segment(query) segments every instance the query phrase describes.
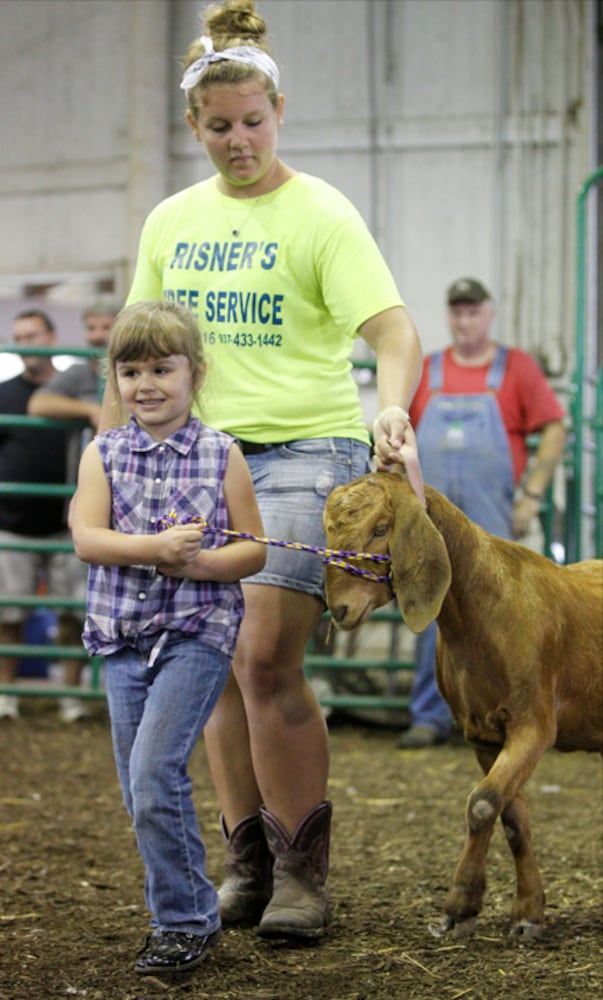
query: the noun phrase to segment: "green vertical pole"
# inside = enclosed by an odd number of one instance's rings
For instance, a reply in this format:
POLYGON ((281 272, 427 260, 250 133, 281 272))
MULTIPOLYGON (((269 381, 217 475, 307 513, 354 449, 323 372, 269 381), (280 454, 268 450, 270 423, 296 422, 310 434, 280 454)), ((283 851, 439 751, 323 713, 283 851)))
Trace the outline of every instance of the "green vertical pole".
POLYGON ((576 287, 576 362, 571 409, 573 440, 573 478, 568 494, 568 507, 567 512, 569 532, 566 537, 566 561, 571 563, 581 559, 582 543, 582 464, 584 417, 583 411, 584 403, 585 347, 586 289, 586 201, 590 189, 603 178, 603 166, 596 169, 584 182, 578 190, 577 201, 577 264, 576 287))
POLYGON ((595 550, 594 554, 596 558, 603 558, 603 362, 599 368, 596 392, 595 441, 595 550))

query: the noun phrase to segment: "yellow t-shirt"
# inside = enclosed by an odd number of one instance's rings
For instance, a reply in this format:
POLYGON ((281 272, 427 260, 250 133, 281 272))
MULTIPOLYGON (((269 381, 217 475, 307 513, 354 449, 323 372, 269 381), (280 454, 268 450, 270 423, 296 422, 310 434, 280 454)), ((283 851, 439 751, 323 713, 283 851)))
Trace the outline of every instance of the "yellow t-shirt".
POLYGON ((390 271, 360 214, 338 190, 319 179, 299 172, 273 192, 253 199, 231 199, 219 193, 215 177, 186 189, 164 200, 149 214, 142 231, 137 266, 128 302, 166 298, 190 308, 197 316, 208 362, 208 374, 203 390, 203 419, 210 425, 240 438, 261 443, 331 436, 369 441, 349 358, 359 326, 369 318, 402 302, 390 271))

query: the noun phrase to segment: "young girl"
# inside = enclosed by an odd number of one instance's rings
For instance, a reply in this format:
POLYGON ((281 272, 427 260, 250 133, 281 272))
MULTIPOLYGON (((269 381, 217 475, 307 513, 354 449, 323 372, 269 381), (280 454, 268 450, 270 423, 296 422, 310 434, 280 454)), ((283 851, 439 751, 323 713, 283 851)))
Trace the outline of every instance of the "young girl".
POLYGON ((171 302, 141 302, 119 313, 109 344, 109 381, 130 416, 128 425, 97 436, 82 454, 72 526, 76 554, 90 564, 84 644, 90 653, 105 656, 105 680, 118 775, 146 871, 145 894, 153 931, 135 962, 138 974, 156 974, 188 970, 201 962, 220 928, 218 896, 205 873, 205 853, 194 809, 186 765, 225 683, 243 612, 240 578, 263 568, 266 548, 260 543, 211 533, 211 529, 228 529, 261 536, 262 526, 248 467, 232 437, 208 427, 191 416, 191 405, 206 372, 198 326, 192 314, 171 302), (204 519, 209 530, 201 533, 198 524, 180 523, 192 515, 204 519), (162 519, 169 515, 168 528, 162 531, 162 519))

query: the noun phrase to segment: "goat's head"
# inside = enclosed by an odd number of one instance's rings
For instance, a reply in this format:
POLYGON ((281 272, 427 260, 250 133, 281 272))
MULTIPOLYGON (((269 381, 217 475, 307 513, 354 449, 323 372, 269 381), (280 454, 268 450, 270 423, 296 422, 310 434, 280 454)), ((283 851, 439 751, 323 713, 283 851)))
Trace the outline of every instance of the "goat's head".
POLYGON ((326 589, 327 603, 338 628, 351 629, 364 623, 375 609, 389 602, 394 593, 406 624, 415 633, 423 631, 437 616, 451 581, 451 568, 444 540, 434 525, 408 482, 394 473, 372 473, 334 489, 327 499, 324 520, 328 548, 390 555, 392 571, 391 584, 372 581, 330 565, 326 566, 326 589))
MULTIPOLYGON (((362 477, 345 486, 336 487, 328 496, 323 519, 328 547, 340 550, 365 552, 373 554, 388 554, 387 541, 393 519, 393 511, 387 497, 379 488, 377 475, 362 477)), ((327 603, 337 627, 344 629, 351 629, 363 624, 375 609, 391 601, 393 595, 390 583, 371 580, 355 575, 327 563, 325 575, 327 603)), ((376 564, 367 562, 365 566, 374 572, 376 564)), ((362 562, 354 563, 362 569, 362 562)))

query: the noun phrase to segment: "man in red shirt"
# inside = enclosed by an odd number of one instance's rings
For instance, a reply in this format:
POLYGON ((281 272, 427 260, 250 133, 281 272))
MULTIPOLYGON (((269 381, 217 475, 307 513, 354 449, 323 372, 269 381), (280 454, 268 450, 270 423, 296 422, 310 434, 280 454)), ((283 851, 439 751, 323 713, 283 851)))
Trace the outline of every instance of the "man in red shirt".
MULTIPOLYGON (((415 425, 424 480, 453 501, 473 521, 499 537, 520 539, 526 535, 539 507, 565 444, 564 412, 534 357, 519 349, 503 347, 491 338, 490 330, 495 314, 491 295, 479 280, 461 277, 447 291, 447 314, 453 345, 428 356, 409 412, 415 425), (537 451, 528 471, 527 436, 538 431, 540 438, 537 451)), ((446 742, 452 725, 451 711, 438 692, 435 680, 436 626, 434 622, 417 640, 413 686, 410 699, 411 727, 398 741, 400 749, 413 749, 446 742)))

